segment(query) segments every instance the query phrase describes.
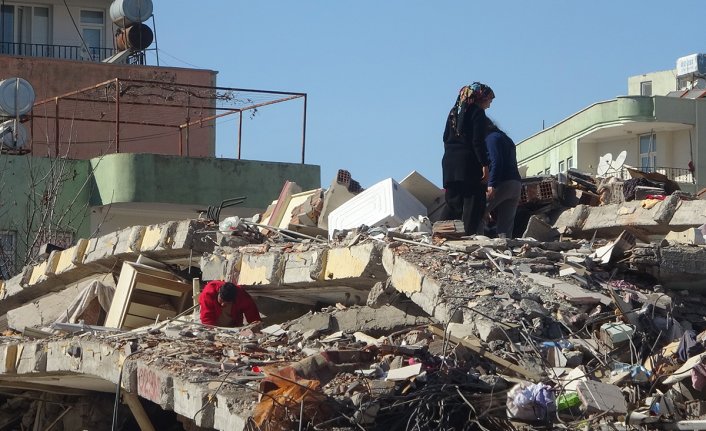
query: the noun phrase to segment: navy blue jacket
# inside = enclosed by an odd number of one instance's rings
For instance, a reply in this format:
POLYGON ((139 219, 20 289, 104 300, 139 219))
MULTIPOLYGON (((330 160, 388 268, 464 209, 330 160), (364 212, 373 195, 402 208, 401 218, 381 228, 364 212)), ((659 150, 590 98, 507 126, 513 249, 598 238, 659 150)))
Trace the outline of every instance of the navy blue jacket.
POLYGON ((488 185, 495 188, 501 182, 512 180, 518 180, 522 179, 517 168, 516 150, 514 142, 503 132, 497 129, 489 132, 486 138, 486 145, 490 162, 490 171, 488 185))

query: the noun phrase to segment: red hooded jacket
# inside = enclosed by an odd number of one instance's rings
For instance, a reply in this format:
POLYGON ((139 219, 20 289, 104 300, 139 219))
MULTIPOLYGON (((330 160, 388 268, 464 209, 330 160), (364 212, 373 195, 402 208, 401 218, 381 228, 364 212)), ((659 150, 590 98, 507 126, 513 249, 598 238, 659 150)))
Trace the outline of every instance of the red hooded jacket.
MULTIPOLYGON (((203 289, 199 296, 200 312, 200 319, 203 324, 217 326, 222 312, 222 308, 218 302, 218 294, 221 288, 226 282, 215 280, 207 283, 203 289)), ((227 326, 236 327, 243 325, 243 317, 250 323, 261 320, 258 308, 250 295, 240 286, 237 286, 236 297, 232 303, 231 314, 232 321, 227 326)))

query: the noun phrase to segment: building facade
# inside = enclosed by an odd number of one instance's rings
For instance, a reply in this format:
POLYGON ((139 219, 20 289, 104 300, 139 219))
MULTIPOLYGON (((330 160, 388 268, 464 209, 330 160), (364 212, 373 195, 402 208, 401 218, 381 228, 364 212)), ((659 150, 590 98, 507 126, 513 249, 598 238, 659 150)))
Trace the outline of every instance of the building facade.
MULTIPOLYGON (((144 225, 195 217, 229 198, 246 197, 244 204, 224 210, 222 217, 230 215, 250 216, 265 209, 278 195, 285 181, 293 181, 305 189, 320 188, 320 168, 302 163, 215 159, 215 121, 224 111, 241 115, 245 108, 235 105, 239 95, 231 89, 217 88, 215 71, 146 65, 139 52, 113 63, 117 51, 114 36, 117 28, 109 19, 111 0, 21 1, 2 1, 0 12, 0 80, 17 77, 28 80, 37 95, 32 112, 21 121, 29 135, 28 144, 20 148, 1 148, 0 155, 0 277, 5 279, 36 259, 42 244, 51 243, 66 247, 78 238, 104 234, 136 224, 144 225)), ((263 106, 273 103, 263 91, 258 93, 263 106)), ((297 93, 285 100, 306 95, 297 93)))
POLYGON ((636 76, 628 78, 628 95, 596 103, 576 113, 564 120, 520 142, 517 147, 518 164, 525 166, 527 176, 555 174, 574 168, 593 175, 625 175, 624 167, 629 166, 648 172, 658 172, 679 183, 683 190, 694 191, 706 186, 706 101, 703 97, 705 90, 701 89, 697 79, 682 75, 675 69, 636 76), (601 159, 608 159, 607 172, 605 162, 601 166, 601 159))

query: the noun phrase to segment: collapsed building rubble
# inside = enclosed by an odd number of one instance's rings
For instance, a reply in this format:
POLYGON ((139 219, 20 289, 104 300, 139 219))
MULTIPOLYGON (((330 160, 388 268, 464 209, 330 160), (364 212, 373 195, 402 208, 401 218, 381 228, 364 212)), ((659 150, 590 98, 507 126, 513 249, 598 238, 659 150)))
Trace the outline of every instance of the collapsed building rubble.
POLYGON ((458 222, 435 220, 443 194, 416 173, 399 183, 390 180, 364 190, 343 170, 329 190, 302 191, 289 182, 268 211, 252 219, 188 220, 129 228, 97 238, 79 240, 73 248, 52 251, 43 263, 29 267, 0 286, 0 311, 5 329, 0 347, 0 425, 20 429, 47 427, 58 429, 378 430, 449 429, 487 430, 532 429, 704 429, 706 425, 706 322, 703 311, 704 252, 702 201, 680 193, 629 200, 606 196, 590 176, 574 174, 565 185, 546 178, 525 181, 522 207, 529 210, 524 238, 465 237, 458 222), (231 329, 201 325, 193 310, 200 284, 187 273, 198 266, 203 280, 231 280, 243 285, 262 305, 263 323, 231 329), (375 193, 390 197, 386 207, 370 196, 375 193), (334 225, 320 218, 338 211, 334 225), (573 206, 566 205, 566 194, 578 197, 573 206))

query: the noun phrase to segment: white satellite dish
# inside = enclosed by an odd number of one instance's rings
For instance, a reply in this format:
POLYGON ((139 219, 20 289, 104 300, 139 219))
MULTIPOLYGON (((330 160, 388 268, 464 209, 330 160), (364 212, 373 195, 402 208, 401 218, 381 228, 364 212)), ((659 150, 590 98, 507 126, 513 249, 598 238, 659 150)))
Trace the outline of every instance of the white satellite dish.
POLYGON ((615 171, 619 171, 623 166, 625 162, 627 156, 627 152, 628 151, 624 150, 619 153, 619 154, 615 160, 612 164, 612 167, 615 171))
POLYGON ((599 162, 597 168, 597 173, 600 177, 601 176, 605 175, 611 167, 612 160, 612 156, 611 152, 599 157, 599 162))

